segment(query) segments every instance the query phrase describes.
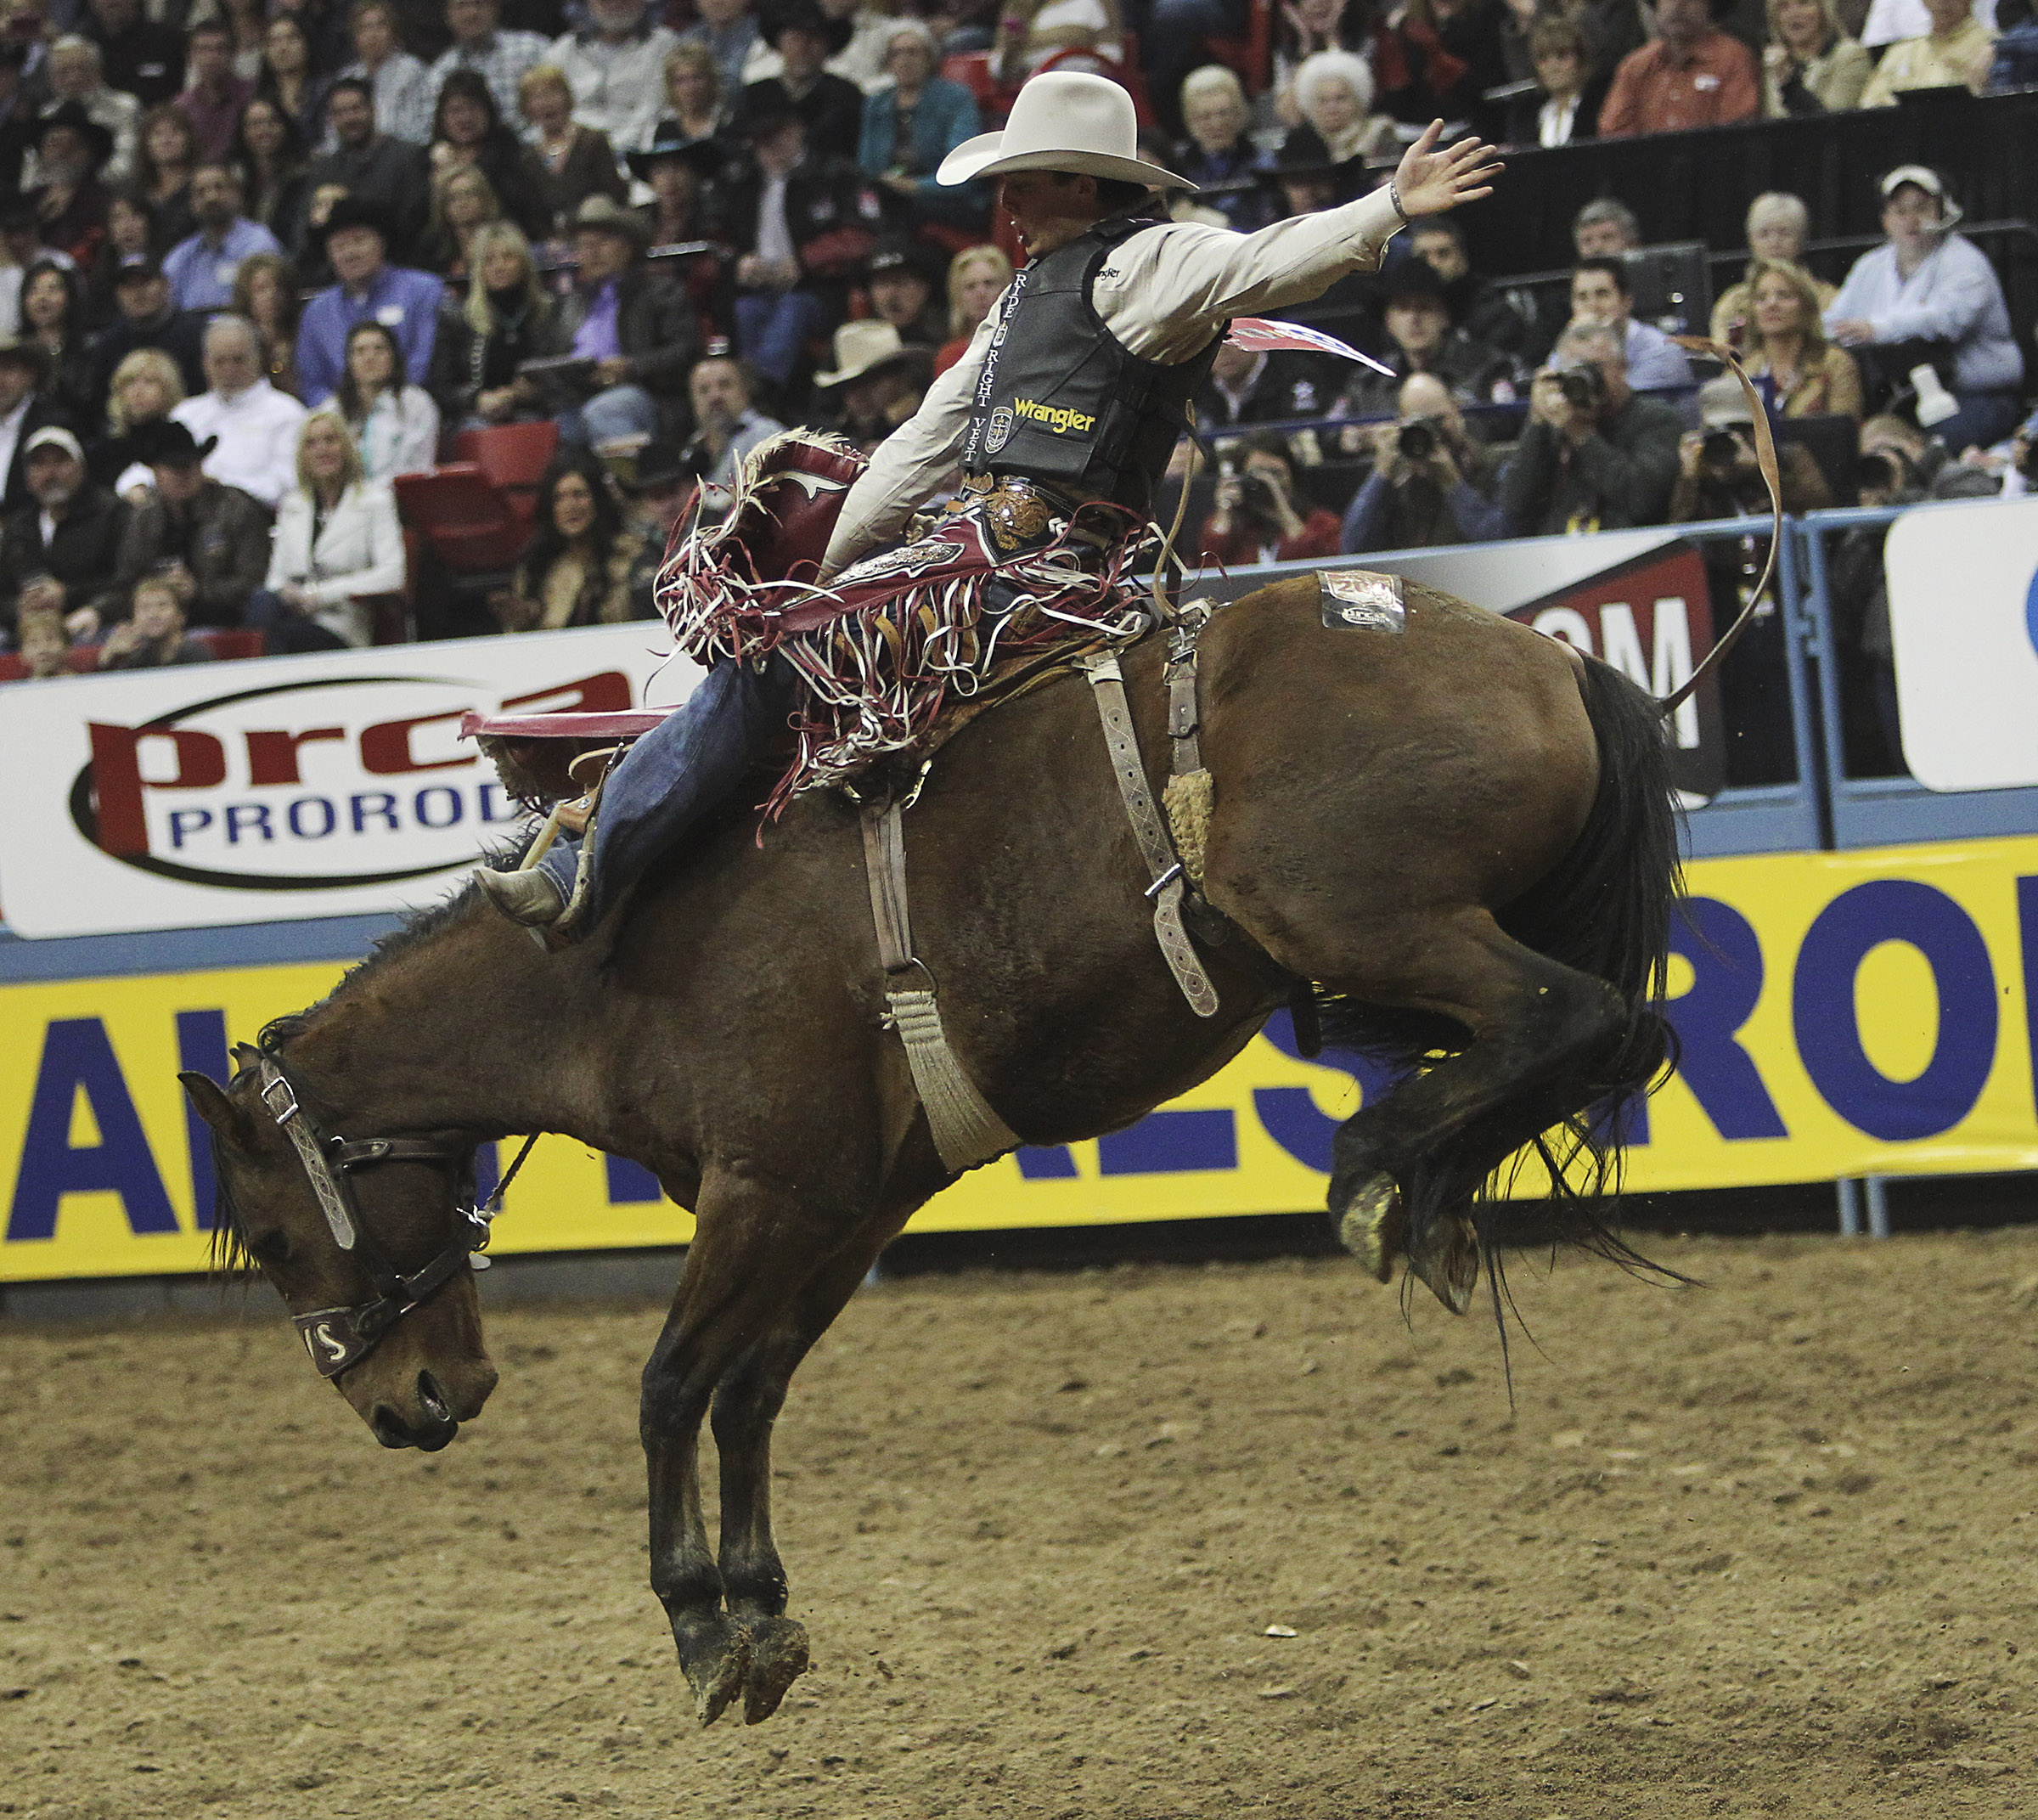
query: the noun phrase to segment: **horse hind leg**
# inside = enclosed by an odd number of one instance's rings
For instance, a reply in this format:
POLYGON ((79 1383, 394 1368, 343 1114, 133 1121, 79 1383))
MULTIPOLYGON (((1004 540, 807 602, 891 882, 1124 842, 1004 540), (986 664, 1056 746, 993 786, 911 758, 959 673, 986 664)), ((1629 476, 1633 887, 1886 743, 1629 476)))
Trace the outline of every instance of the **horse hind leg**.
POLYGON ((1559 964, 1509 938, 1484 910, 1472 910, 1438 924, 1417 919, 1399 932, 1367 931, 1370 962, 1363 974, 1331 980, 1333 989, 1365 1005, 1429 1012, 1451 1019, 1468 1034, 1463 1047, 1362 1108, 1335 1135, 1330 1202, 1343 1241, 1384 1282, 1399 1254, 1453 1311, 1464 1312, 1478 1284, 1481 1247, 1469 1213, 1480 1185, 1518 1147, 1590 1102, 1607 1062, 1625 1044, 1632 1019, 1619 994, 1607 983, 1559 964))

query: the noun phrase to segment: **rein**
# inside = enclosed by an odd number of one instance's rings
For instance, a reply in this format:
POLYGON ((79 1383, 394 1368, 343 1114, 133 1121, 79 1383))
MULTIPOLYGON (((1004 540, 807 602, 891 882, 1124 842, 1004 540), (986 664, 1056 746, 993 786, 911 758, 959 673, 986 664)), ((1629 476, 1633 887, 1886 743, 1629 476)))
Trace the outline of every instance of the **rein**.
POLYGON ((264 1047, 257 1062, 258 1095, 273 1120, 290 1141, 339 1248, 357 1256, 368 1271, 376 1294, 368 1302, 314 1310, 291 1317, 316 1370, 331 1381, 364 1359, 397 1322, 459 1271, 487 1267, 485 1251, 503 1196, 537 1140, 532 1133, 486 1203, 457 1206, 453 1242, 416 1272, 400 1272, 367 1233, 352 1191, 349 1171, 386 1163, 411 1161, 454 1170, 470 1168, 472 1146, 453 1140, 399 1137, 346 1138, 324 1133, 312 1118, 275 1050, 264 1047))

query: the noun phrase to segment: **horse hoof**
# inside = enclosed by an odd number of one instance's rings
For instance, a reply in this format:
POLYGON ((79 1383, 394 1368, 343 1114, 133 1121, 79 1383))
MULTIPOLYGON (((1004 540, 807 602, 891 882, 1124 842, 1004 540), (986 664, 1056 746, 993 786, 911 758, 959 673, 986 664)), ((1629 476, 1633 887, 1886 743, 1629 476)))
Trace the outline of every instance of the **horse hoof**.
POLYGON ((1393 1177, 1383 1172, 1371 1176, 1356 1190, 1346 1204, 1339 1226, 1340 1242, 1378 1282, 1385 1284, 1392 1280, 1393 1265, 1402 1249, 1405 1225, 1399 1188, 1393 1177))
POLYGON ((1431 1288, 1440 1302, 1454 1314, 1463 1316, 1469 1309, 1480 1277, 1481 1254, 1477 1233, 1470 1220, 1460 1215, 1445 1219, 1420 1237, 1409 1253, 1410 1270, 1431 1288))
POLYGON ((749 1635, 734 1627, 724 1627, 718 1638, 697 1654, 682 1658, 682 1668, 696 1696, 696 1718, 702 1728, 712 1725, 743 1689, 752 1661, 749 1635))
POLYGON ((774 1714, 795 1680, 810 1666, 808 1637, 802 1626, 789 1619, 776 1617, 752 1623, 748 1631, 749 1665, 745 1684, 745 1724, 755 1726, 774 1714))

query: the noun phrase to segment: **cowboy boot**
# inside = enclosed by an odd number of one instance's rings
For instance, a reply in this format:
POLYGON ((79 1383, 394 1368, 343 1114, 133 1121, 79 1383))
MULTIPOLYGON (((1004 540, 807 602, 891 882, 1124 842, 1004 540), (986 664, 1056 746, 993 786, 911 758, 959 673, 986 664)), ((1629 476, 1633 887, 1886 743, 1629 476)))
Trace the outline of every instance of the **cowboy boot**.
POLYGON ((566 909, 567 895, 552 874, 541 866, 515 871, 502 871, 488 866, 479 869, 475 876, 481 891, 503 916, 522 927, 542 927, 556 922, 566 909))

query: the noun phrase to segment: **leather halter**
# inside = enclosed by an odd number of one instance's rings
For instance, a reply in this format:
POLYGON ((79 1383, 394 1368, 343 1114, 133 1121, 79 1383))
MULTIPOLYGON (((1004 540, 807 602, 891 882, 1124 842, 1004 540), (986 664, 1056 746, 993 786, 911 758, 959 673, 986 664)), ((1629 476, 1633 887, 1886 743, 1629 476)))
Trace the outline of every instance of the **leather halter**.
POLYGON ((295 1148, 338 1247, 358 1257, 369 1272, 377 1294, 368 1303, 318 1310, 291 1317, 317 1371, 331 1381, 366 1357, 395 1323, 460 1271, 487 1266, 484 1251, 500 1188, 485 1209, 473 1203, 455 1209, 456 1231, 453 1242, 420 1270, 408 1275, 398 1271, 368 1235, 354 1201, 347 1171, 387 1162, 415 1162, 458 1170, 468 1161, 473 1146, 454 1140, 396 1137, 349 1140, 324 1133, 311 1117, 276 1054, 265 1049, 258 1061, 258 1091, 263 1105, 295 1148))

